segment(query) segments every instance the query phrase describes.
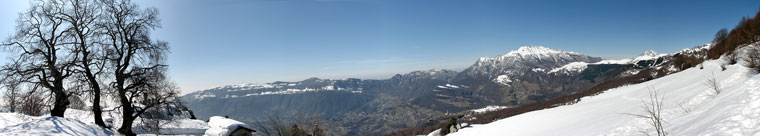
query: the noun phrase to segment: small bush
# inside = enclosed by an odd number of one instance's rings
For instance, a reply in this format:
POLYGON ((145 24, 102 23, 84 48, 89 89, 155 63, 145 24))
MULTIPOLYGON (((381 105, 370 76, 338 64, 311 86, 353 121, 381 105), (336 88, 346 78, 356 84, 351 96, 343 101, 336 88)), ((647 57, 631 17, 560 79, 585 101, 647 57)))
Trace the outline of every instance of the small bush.
POLYGON ((720 67, 722 71, 725 71, 726 69, 726 65, 725 64, 721 64, 720 67))
POLYGON ((299 128, 297 124, 293 124, 290 131, 291 135, 292 136, 308 136, 308 135, 305 130, 299 128))
POLYGON ((453 126, 456 126, 457 124, 457 120, 455 118, 451 118, 447 124, 442 126, 441 128, 440 135, 443 136, 444 136, 450 133, 451 130, 449 129, 453 126))
POLYGON ((744 59, 747 63, 747 67, 752 68, 756 68, 754 69, 760 70, 760 49, 759 49, 756 47, 750 47, 749 51, 748 49, 747 57, 744 59))
POLYGON ((32 116, 41 116, 43 112, 45 106, 44 99, 43 97, 37 94, 33 93, 27 93, 23 98, 21 102, 21 113, 32 116))
POLYGON ((734 51, 730 51, 728 55, 726 56, 730 65, 736 64, 738 59, 738 54, 734 51))
POLYGON ((722 89, 722 85, 721 85, 720 81, 718 81, 714 75, 714 73, 712 76, 707 78, 706 82, 704 84, 714 91, 716 95, 720 93, 721 93, 722 89))

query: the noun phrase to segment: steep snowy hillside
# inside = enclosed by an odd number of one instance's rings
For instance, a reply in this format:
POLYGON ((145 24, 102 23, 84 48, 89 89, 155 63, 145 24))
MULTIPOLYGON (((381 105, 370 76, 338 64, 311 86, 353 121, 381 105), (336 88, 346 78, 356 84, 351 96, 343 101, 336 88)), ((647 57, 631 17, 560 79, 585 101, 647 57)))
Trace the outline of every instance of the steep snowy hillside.
POLYGON ((639 84, 625 86, 609 90, 599 95, 586 97, 576 104, 531 112, 507 118, 483 125, 473 125, 450 135, 457 136, 488 135, 592 135, 655 135, 654 127, 650 126, 646 119, 633 116, 626 114, 645 114, 642 101, 648 101, 650 92, 648 88, 653 88, 664 96, 662 115, 665 132, 669 135, 760 135, 760 79, 758 73, 739 64, 727 66, 725 71, 721 71, 720 65, 726 62, 713 60, 704 62, 704 69, 692 68, 670 75, 639 84), (721 93, 717 94, 704 84, 711 76, 718 80, 722 89, 721 93))

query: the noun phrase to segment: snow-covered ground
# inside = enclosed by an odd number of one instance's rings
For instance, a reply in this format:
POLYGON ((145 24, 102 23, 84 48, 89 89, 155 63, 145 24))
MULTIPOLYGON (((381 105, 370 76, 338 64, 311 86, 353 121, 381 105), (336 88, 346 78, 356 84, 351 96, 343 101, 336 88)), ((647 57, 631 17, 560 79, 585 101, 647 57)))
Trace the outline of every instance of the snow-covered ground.
POLYGON ((588 67, 588 63, 582 62, 573 62, 559 68, 556 68, 550 71, 549 73, 553 73, 558 72, 561 70, 565 70, 575 72, 580 72, 584 70, 588 67))
POLYGON ((503 85, 509 86, 511 82, 513 82, 509 77, 508 75, 500 75, 495 79, 494 78, 493 82, 503 85))
POLYGON ((0 128, 0 135, 6 136, 39 135, 62 135, 81 136, 110 135, 114 135, 114 133, 104 128, 93 125, 89 125, 75 119, 67 118, 53 117, 51 116, 40 119, 35 119, 30 121, 8 126, 0 128))
MULTIPOLYGON (((111 130, 97 126, 94 122, 91 111, 86 111, 74 109, 66 109, 65 118, 56 117, 52 117, 48 115, 38 116, 30 116, 17 113, 0 113, 0 136, 19 135, 79 135, 83 136, 100 135, 119 135, 111 130)), ((205 130, 209 128, 206 122, 201 120, 185 119, 178 119, 174 121, 162 123, 160 132, 161 134, 182 135, 199 135, 203 134, 205 130)), ((108 114, 108 112, 103 113, 104 118, 113 118, 118 120, 113 121, 115 125, 119 125, 118 114, 108 114)), ((150 134, 154 132, 144 132, 139 129, 139 126, 133 126, 135 132, 139 134, 150 134)), ((140 120, 138 119, 135 124, 140 124, 140 120)))
MULTIPOLYGON (((76 118, 68 118, 52 117, 48 115, 36 117, 37 116, 31 116, 15 113, 0 113, 0 135, 5 136, 37 135, 75 135, 79 136, 102 135, 113 135, 115 134, 111 131, 93 124, 84 123, 84 122, 76 118)), ((75 114, 66 114, 70 116, 75 114)))
POLYGON ((760 77, 757 72, 739 64, 727 66, 727 70, 721 71, 720 64, 725 62, 714 60, 704 62, 704 69, 694 68, 639 84, 625 86, 609 90, 599 95, 586 97, 576 104, 531 112, 503 119, 487 124, 473 125, 450 135, 455 136, 490 135, 513 135, 522 136, 545 135, 580 136, 597 135, 656 135, 653 127, 649 125, 646 119, 633 116, 626 114, 645 114, 641 101, 648 101, 649 95, 649 87, 656 89, 664 96, 664 103, 662 113, 664 128, 668 135, 688 136, 707 135, 760 135, 760 77), (704 83, 713 75, 720 82, 723 91, 717 95, 704 83))

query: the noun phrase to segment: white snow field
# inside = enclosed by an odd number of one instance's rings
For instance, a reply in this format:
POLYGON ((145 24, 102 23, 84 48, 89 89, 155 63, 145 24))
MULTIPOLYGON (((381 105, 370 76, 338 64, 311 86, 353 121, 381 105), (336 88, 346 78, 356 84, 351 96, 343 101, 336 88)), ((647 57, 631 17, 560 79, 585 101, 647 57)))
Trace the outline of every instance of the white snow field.
MULTIPOLYGON (((63 135, 70 136, 118 135, 118 133, 95 125, 92 112, 74 109, 66 109, 65 118, 56 117, 52 117, 48 115, 38 116, 30 116, 17 113, 0 113, 0 136, 31 135, 47 135, 52 136, 63 135)), ((160 133, 170 135, 202 135, 209 127, 206 122, 202 120, 184 119, 178 119, 172 122, 162 123, 160 133)), ((104 111, 103 118, 115 118, 113 125, 118 125, 121 123, 119 119, 119 114, 110 114, 104 111)), ((153 135, 152 132, 145 132, 139 129, 140 125, 135 125, 133 131, 139 135, 153 135)), ((140 119, 137 119, 135 124, 140 124, 140 119)))
POLYGON ((655 88, 664 98, 662 114, 664 129, 667 135, 684 136, 715 135, 725 136, 732 135, 749 135, 760 136, 760 77, 757 72, 739 64, 726 66, 727 70, 721 71, 720 65, 725 62, 717 60, 711 60, 703 63, 705 69, 699 69, 699 66, 653 80, 638 84, 625 86, 608 90, 596 96, 585 97, 577 104, 530 112, 496 121, 488 124, 473 125, 450 135, 454 136, 493 135, 533 136, 553 136, 558 135, 567 136, 612 135, 656 135, 654 128, 645 119, 626 114, 645 114, 642 102, 648 101, 649 95, 648 87, 655 88), (704 83, 713 75, 721 84, 722 92, 717 94, 704 83))
POLYGON ((50 116, 40 119, 36 119, 26 122, 5 127, 0 130, 0 135, 6 136, 37 135, 59 135, 82 136, 109 135, 114 135, 114 133, 104 128, 98 126, 86 124, 80 121, 75 119, 55 117, 50 116))
MULTIPOLYGON (((93 124, 88 124, 81 121, 77 117, 69 118, 52 117, 47 115, 37 117, 33 116, 29 116, 17 113, 0 113, 0 135, 5 136, 35 135, 64 135, 81 136, 104 135, 114 135, 113 132, 93 124)), ((69 114, 69 112, 65 115, 77 115, 75 114, 69 114)), ((73 110, 71 111, 78 112, 73 110)))

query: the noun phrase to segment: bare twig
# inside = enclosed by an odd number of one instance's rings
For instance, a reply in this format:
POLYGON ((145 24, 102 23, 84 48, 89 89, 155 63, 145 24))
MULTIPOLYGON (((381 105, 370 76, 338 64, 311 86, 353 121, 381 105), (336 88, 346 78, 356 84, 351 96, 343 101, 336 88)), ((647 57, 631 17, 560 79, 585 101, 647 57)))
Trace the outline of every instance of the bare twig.
POLYGON ((722 90, 722 86, 720 82, 721 81, 718 81, 713 73, 710 77, 707 77, 707 79, 704 84, 710 88, 710 89, 714 91, 716 95, 720 94, 722 90))
POLYGON ((666 132, 664 131, 663 122, 664 122, 661 115, 664 97, 659 94, 659 91, 652 87, 647 86, 647 88, 649 92, 649 100, 647 101, 642 100, 643 105, 642 106, 645 110, 646 114, 642 114, 622 113, 622 114, 626 115, 635 116, 635 117, 647 119, 649 121, 650 125, 654 127, 656 131, 658 136, 665 136, 666 132))

